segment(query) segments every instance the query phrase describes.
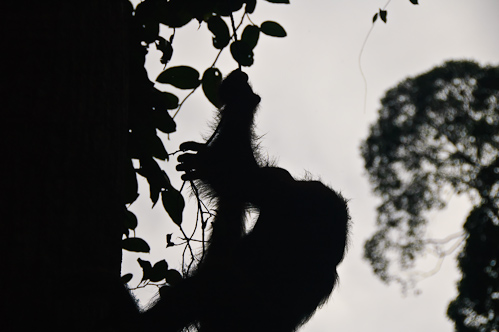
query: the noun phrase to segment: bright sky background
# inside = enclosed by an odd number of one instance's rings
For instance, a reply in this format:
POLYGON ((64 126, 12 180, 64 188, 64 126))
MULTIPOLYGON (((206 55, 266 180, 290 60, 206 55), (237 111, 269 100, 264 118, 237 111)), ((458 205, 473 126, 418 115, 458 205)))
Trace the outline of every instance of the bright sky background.
MULTIPOLYGON (((349 198, 353 225, 349 252, 339 268, 340 282, 329 302, 300 330, 305 332, 340 331, 397 331, 414 332, 427 331, 450 332, 454 327, 446 317, 447 304, 456 296, 455 284, 459 277, 454 257, 447 258, 438 274, 417 284, 420 296, 411 292, 404 296, 397 285, 386 286, 374 276, 367 262, 362 259, 364 242, 374 232, 375 208, 379 201, 371 192, 359 150, 360 141, 367 137, 369 126, 376 120, 379 101, 384 92, 408 76, 415 76, 451 59, 473 59, 482 64, 499 65, 499 0, 420 0, 420 5, 414 6, 407 0, 392 0, 388 7, 388 25, 378 20, 366 44, 362 58, 362 67, 367 80, 367 106, 364 111, 364 85, 359 68, 359 52, 371 25, 372 16, 387 0, 292 0, 290 5, 278 5, 259 0, 252 21, 258 25, 267 20, 277 21, 286 29, 288 37, 280 39, 262 35, 256 48, 254 65, 246 70, 254 89, 262 98, 257 120, 257 133, 264 134, 261 144, 270 157, 278 160, 278 165, 289 170, 294 176, 302 177, 309 172, 349 198)), ((166 233, 179 234, 176 227, 165 214, 160 203, 152 211, 147 186, 141 181, 141 197, 131 206, 140 219, 136 235, 146 239, 152 247, 151 254, 125 253, 123 273, 132 272, 135 276, 129 285, 135 285, 140 281, 141 273, 136 261, 138 257, 154 262, 166 258, 171 267, 179 267, 181 254, 174 248, 164 249, 166 233)), ((173 45, 174 53, 171 65, 189 65, 202 72, 214 61, 217 51, 211 46, 211 35, 204 24, 199 29, 195 21, 177 31, 173 45)), ((185 104, 176 118, 178 132, 164 140, 167 151, 174 152, 182 141, 198 140, 210 133, 209 124, 215 113, 199 89, 185 104)), ((448 193, 449 209, 429 214, 432 225, 428 232, 432 238, 442 238, 459 230, 468 211, 467 200, 448 193)), ((226 49, 217 65, 225 75, 237 67, 226 49)), ((153 81, 162 70, 157 53, 149 56, 147 68, 153 81)), ((179 174, 173 170, 176 161, 163 164, 176 188, 180 188, 179 174)), ((134 293, 142 301, 147 301, 156 290, 153 286, 134 293)), ((418 268, 422 271, 431 270, 436 261, 430 258, 418 268)), ((194 199, 190 199, 189 211, 184 214, 185 220, 194 220, 193 207, 194 199)), ((160 90, 178 92, 170 86, 157 84, 160 90)), ((165 38, 171 34, 165 29, 165 38)))

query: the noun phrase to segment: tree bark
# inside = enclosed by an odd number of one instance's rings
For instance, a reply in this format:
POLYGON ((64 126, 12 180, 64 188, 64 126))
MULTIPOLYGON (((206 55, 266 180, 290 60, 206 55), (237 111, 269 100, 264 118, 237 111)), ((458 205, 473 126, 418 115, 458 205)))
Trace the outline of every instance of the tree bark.
POLYGON ((120 329, 120 320, 133 312, 133 304, 119 281, 121 262, 121 237, 124 209, 122 197, 123 177, 122 171, 126 156, 126 139, 128 96, 128 19, 131 14, 131 7, 127 0, 92 0, 78 1, 11 1, 2 6, 1 35, 2 45, 2 114, 0 141, 3 168, 3 201, 4 259, 1 284, 4 288, 7 325, 6 331, 50 330, 93 331, 112 331, 120 329))

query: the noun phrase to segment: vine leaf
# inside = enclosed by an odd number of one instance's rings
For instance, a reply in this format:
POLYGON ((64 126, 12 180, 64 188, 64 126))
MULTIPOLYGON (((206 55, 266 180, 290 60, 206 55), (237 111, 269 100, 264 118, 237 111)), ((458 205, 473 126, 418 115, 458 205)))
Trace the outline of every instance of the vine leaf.
POLYGON ((219 16, 213 16, 207 21, 208 29, 214 34, 213 41, 213 46, 218 49, 222 49, 228 45, 230 41, 230 34, 229 29, 227 25, 223 19, 219 16))
POLYGON ((146 178, 149 184, 150 194, 151 201, 153 202, 153 207, 157 202, 161 189, 170 187, 171 185, 168 177, 166 173, 162 171, 156 161, 152 158, 144 158, 140 160, 140 167, 137 171, 137 173, 146 178))
POLYGON ((124 225, 126 228, 127 229, 133 230, 137 227, 138 223, 137 216, 136 218, 135 214, 130 211, 125 209, 125 216, 124 225))
POLYGON ((129 251, 136 252, 150 253, 150 248, 146 241, 140 238, 134 238, 136 237, 132 238, 127 238, 122 240, 122 248, 129 251))
POLYGON ((168 265, 166 261, 162 260, 155 263, 150 272, 149 277, 148 279, 153 282, 158 282, 164 279, 166 279, 168 270, 168 265))
POLYGON ((166 151, 164 146, 160 138, 156 135, 153 135, 149 137, 148 136, 149 140, 147 143, 150 147, 152 152, 152 156, 161 160, 165 160, 169 159, 169 156, 167 151, 166 151))
POLYGON ((165 84, 170 84, 180 89, 193 89, 198 87, 200 83, 199 78, 199 72, 195 69, 191 67, 187 66, 178 66, 174 67, 171 67, 160 73, 156 80, 157 82, 165 84))
POLYGON ((150 276, 152 271, 152 266, 150 262, 139 258, 137 260, 139 264, 143 271, 143 274, 142 281, 146 280, 150 280, 150 276))
POLYGON ((123 284, 127 284, 128 282, 132 280, 133 276, 133 275, 134 274, 128 273, 122 276, 121 277, 121 281, 123 284))
POLYGON ((172 269, 171 269, 166 272, 166 280, 169 284, 174 286, 175 285, 179 283, 183 279, 181 274, 176 270, 172 269))
POLYGON ((378 13, 376 13, 373 17, 372 22, 375 23, 378 18, 378 13))
POLYGON ((182 224, 182 215, 185 204, 184 198, 182 196, 179 191, 178 191, 171 186, 165 190, 161 192, 162 200, 163 205, 166 211, 174 223, 179 226, 182 224))
POLYGON ((179 28, 187 24, 193 18, 191 9, 185 1, 144 1, 147 2, 152 2, 157 4, 156 11, 155 13, 159 20, 159 22, 171 28, 179 28))
POLYGON ((418 5, 418 0, 410 0, 411 3, 415 5, 418 5))
POLYGON ((149 183, 150 197, 150 198, 153 204, 152 207, 154 207, 159 199, 159 196, 161 191, 161 187, 155 182, 150 181, 152 182, 149 183))
POLYGON ((381 20, 385 23, 387 22, 387 11, 385 10, 380 9, 379 13, 380 15, 381 20))
POLYGON ((254 56, 252 49, 248 44, 241 40, 232 43, 230 47, 230 50, 233 57, 241 66, 250 66, 253 64, 254 60, 253 56, 254 56))
POLYGON ((166 247, 171 247, 176 245, 172 242, 172 238, 173 234, 172 233, 168 233, 166 237, 167 245, 166 247))
POLYGON ((138 192, 138 186, 136 176, 136 172, 130 159, 128 159, 124 168, 124 187, 123 196, 125 204, 130 204, 136 200, 139 195, 138 192))
POLYGON ((214 106, 218 108, 222 107, 219 97, 219 88, 222 81, 222 73, 217 68, 211 67, 206 70, 203 75, 202 82, 202 88, 204 93, 207 98, 214 106))
POLYGON ((158 38, 159 32, 159 23, 156 16, 157 10, 157 5, 159 2, 146 1, 138 4, 135 10, 134 18, 139 22, 138 27, 140 35, 140 39, 148 44, 153 43, 158 38))
POLYGON ((283 27, 279 24, 276 22, 270 21, 266 21, 261 24, 260 30, 264 33, 264 34, 275 37, 285 37, 287 34, 283 27))
POLYGON ((253 13, 255 9, 256 5, 256 0, 246 0, 245 12, 249 14, 253 13))
POLYGON ((156 127, 158 129, 163 132, 168 134, 176 131, 176 124, 168 112, 166 111, 155 110, 152 113, 153 120, 156 127))
POLYGON ((249 25, 247 26, 246 26, 242 34, 241 39, 244 42, 253 50, 256 46, 258 42, 259 38, 260 30, 257 26, 253 25, 249 25))
POLYGON ((173 52, 173 50, 171 42, 166 40, 163 37, 159 36, 157 38, 156 48, 163 53, 162 58, 161 56, 160 62, 165 65, 169 62, 172 56, 173 52))
POLYGON ((154 104, 155 109, 166 110, 171 109, 175 109, 178 107, 179 103, 179 98, 175 95, 171 93, 157 90, 158 89, 153 89, 152 100, 154 104))

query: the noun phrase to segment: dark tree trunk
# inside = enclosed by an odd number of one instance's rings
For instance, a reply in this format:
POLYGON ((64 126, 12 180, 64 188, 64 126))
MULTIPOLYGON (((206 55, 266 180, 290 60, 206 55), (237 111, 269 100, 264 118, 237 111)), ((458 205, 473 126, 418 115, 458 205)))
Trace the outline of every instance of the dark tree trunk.
POLYGON ((49 0, 45 1, 8 1, 3 6, 0 32, 2 44, 2 119, 0 123, 0 145, 3 173, 2 225, 3 235, 2 293, 7 310, 2 309, 7 325, 1 324, 4 331, 60 330, 84 331, 119 330, 119 320, 130 316, 123 312, 134 309, 119 282, 121 259, 121 229, 123 212, 122 187, 122 166, 126 157, 126 137, 128 94, 128 44, 127 23, 131 8, 127 0, 87 0, 83 1, 49 0))

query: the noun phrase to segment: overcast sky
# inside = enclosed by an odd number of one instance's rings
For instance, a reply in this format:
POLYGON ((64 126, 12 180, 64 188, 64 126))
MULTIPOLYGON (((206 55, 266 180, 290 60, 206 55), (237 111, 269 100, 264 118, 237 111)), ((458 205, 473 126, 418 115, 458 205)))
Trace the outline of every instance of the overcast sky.
MULTIPOLYGON (((396 331, 415 332, 426 331, 451 332, 454 326, 446 317, 447 304, 456 296, 455 284, 459 277, 454 257, 448 258, 437 275, 422 281, 417 285, 420 295, 411 292, 404 296, 396 284, 386 286, 374 276, 367 262, 362 259, 363 243, 374 231, 376 205, 380 202, 371 192, 359 151, 360 142, 367 137, 369 126, 376 120, 379 101, 384 92, 408 76, 415 76, 451 59, 473 59, 482 64, 499 65, 499 0, 420 0, 420 5, 414 6, 407 0, 392 0, 388 6, 388 25, 378 21, 368 39, 362 57, 362 68, 367 80, 367 97, 364 111, 365 86, 359 69, 359 53, 365 38, 372 25, 371 18, 378 9, 386 5, 386 0, 292 0, 290 5, 276 5, 259 0, 251 21, 257 24, 267 20, 278 21, 289 34, 283 39, 261 36, 256 48, 254 65, 246 69, 254 89, 262 98, 257 120, 257 132, 264 135, 261 144, 270 157, 278 160, 278 165, 289 170, 295 177, 302 177, 309 172, 349 198, 353 225, 349 252, 339 268, 340 282, 329 302, 300 330, 306 332, 333 331, 396 331)), ((136 258, 140 257, 153 262, 166 258, 170 266, 179 267, 180 253, 171 248, 165 250, 165 233, 179 233, 159 205, 152 210, 147 187, 141 182, 141 197, 132 207, 139 217, 138 237, 144 237, 152 246, 151 254, 125 253, 123 273, 132 271, 136 275, 130 284, 136 285, 141 277, 136 258)), ((195 21, 177 31, 174 42, 174 55, 170 65, 189 65, 201 71, 210 66, 216 56, 216 51, 211 44, 211 36, 205 25, 199 28, 195 21)), ((214 109, 206 100, 201 91, 197 91, 186 103, 176 118, 178 132, 164 139, 167 150, 173 153, 182 141, 199 139, 210 132, 208 124, 214 115, 214 109)), ((446 211, 431 213, 428 234, 433 238, 442 238, 459 230, 469 209, 467 200, 448 192, 449 207, 446 211)), ((236 68, 236 64, 225 50, 217 65, 225 75, 236 68)), ((162 70, 157 53, 147 58, 150 77, 154 80, 162 70)), ((175 162, 163 164, 177 189, 182 185, 174 168, 175 162)), ((155 291, 153 286, 134 293, 145 302, 155 291)), ((430 257, 418 267, 422 271, 431 270, 436 261, 430 257)), ((158 84, 160 90, 177 92, 172 87, 158 84)), ((187 212, 184 218, 194 220, 193 212, 187 212)), ((171 33, 165 28, 165 38, 171 33)))

